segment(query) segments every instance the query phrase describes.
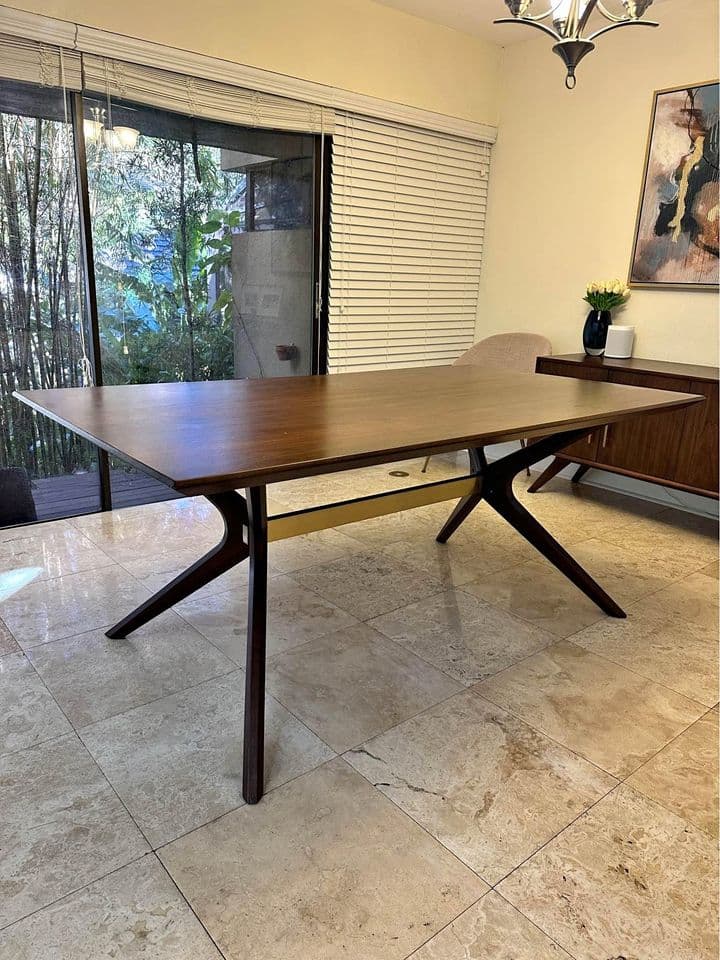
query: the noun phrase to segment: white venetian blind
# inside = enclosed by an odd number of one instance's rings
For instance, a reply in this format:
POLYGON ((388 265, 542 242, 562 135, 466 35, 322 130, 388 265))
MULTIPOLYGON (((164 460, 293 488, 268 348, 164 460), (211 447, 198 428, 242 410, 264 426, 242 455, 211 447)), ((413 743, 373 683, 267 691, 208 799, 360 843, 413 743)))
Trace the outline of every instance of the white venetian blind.
POLYGON ((83 54, 84 90, 207 119, 256 127, 307 133, 332 132, 334 113, 332 109, 301 101, 262 93, 241 87, 88 54, 83 54))
POLYGON ((474 342, 487 195, 490 144, 341 112, 336 113, 332 174, 329 318, 329 364, 331 371, 341 371, 449 363, 474 342))
POLYGON ((80 55, 76 52, 34 41, 0 34, 0 77, 7 79, 33 83, 45 86, 62 87, 73 90, 79 90, 81 85, 80 55))

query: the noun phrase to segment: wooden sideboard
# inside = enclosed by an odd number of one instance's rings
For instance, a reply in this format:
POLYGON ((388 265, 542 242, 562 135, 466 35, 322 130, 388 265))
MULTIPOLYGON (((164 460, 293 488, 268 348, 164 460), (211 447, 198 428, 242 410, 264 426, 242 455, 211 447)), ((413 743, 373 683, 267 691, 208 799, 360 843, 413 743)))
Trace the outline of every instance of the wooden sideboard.
POLYGON ((704 395, 708 401, 677 412, 646 416, 599 428, 588 437, 565 448, 529 488, 534 493, 570 462, 580 465, 572 480, 577 483, 589 469, 596 468, 718 499, 718 368, 635 358, 625 359, 590 358, 581 353, 537 358, 537 373, 587 380, 596 380, 704 395))

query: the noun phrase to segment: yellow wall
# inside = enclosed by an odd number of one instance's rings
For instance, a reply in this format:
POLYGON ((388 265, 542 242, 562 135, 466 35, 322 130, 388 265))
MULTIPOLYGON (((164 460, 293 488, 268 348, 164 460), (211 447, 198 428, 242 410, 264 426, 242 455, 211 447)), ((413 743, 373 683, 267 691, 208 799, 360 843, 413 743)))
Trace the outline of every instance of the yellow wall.
MULTIPOLYGON (((578 87, 571 93, 564 89, 562 64, 551 50, 551 41, 540 34, 505 50, 502 64, 499 138, 494 150, 478 327, 478 337, 509 330, 530 330, 548 335, 556 353, 581 351, 581 329, 588 307, 581 301, 587 281, 601 276, 626 278, 630 259, 653 90, 718 78, 718 0, 675 0, 652 7, 661 28, 622 28, 598 40, 597 47, 578 68, 578 87)), ((617 319, 637 326, 636 356, 715 364, 718 350, 718 299, 715 293, 636 290, 617 319)))
POLYGON ((496 123, 497 71, 501 51, 494 45, 367 0, 203 0, 121 0, 2 0, 6 5, 260 68, 478 122, 496 123))

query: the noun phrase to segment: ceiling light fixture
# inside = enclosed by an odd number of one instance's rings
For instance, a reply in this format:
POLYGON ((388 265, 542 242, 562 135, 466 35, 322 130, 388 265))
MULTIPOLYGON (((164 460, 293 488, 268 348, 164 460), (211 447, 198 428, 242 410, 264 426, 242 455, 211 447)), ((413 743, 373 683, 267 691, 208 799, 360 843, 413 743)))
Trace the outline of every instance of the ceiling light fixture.
POLYGON ((506 23, 522 23, 536 28, 550 35, 557 41, 552 49, 559 55, 565 64, 567 71, 565 83, 568 89, 573 89, 576 84, 575 70, 580 61, 595 48, 594 40, 601 35, 622 26, 634 25, 657 27, 659 23, 641 19, 654 0, 621 0, 625 11, 623 15, 614 15, 598 0, 556 0, 545 13, 533 14, 535 0, 504 0, 512 16, 495 20, 495 24, 506 23), (583 33, 592 14, 596 10, 610 23, 584 38, 583 33), (549 18, 552 22, 552 27, 542 22, 549 18))

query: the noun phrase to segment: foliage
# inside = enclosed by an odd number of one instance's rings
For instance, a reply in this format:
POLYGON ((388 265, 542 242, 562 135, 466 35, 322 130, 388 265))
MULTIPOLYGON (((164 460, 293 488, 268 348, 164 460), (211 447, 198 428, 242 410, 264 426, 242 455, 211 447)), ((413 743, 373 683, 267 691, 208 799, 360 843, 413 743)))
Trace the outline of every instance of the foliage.
MULTIPOLYGON (((244 225, 245 175, 221 171, 219 149, 142 136, 135 150, 125 153, 97 144, 87 144, 96 283, 104 378, 105 384, 227 378, 233 376, 234 305, 231 288, 231 236, 244 225)), ((89 445, 43 418, 37 418, 10 396, 17 389, 83 385, 90 382, 89 349, 84 325, 81 263, 72 136, 68 125, 59 121, 0 114, 0 465, 22 465, 36 478, 94 468, 94 456, 89 445)))
POLYGON ((67 125, 54 121, 0 114, 0 466, 21 465, 34 475, 60 473, 90 465, 88 445, 44 418, 37 418, 10 396, 14 390, 31 388, 77 386, 87 381, 82 305, 82 278, 78 260, 77 198, 72 162, 72 143, 67 125))
POLYGON ((135 151, 111 153, 104 147, 92 147, 88 160, 98 281, 98 301, 105 381, 109 383, 158 382, 173 380, 221 379, 233 376, 233 305, 230 280, 230 234, 243 226, 245 177, 220 170, 220 150, 199 146, 195 158, 190 144, 141 136, 135 151))

